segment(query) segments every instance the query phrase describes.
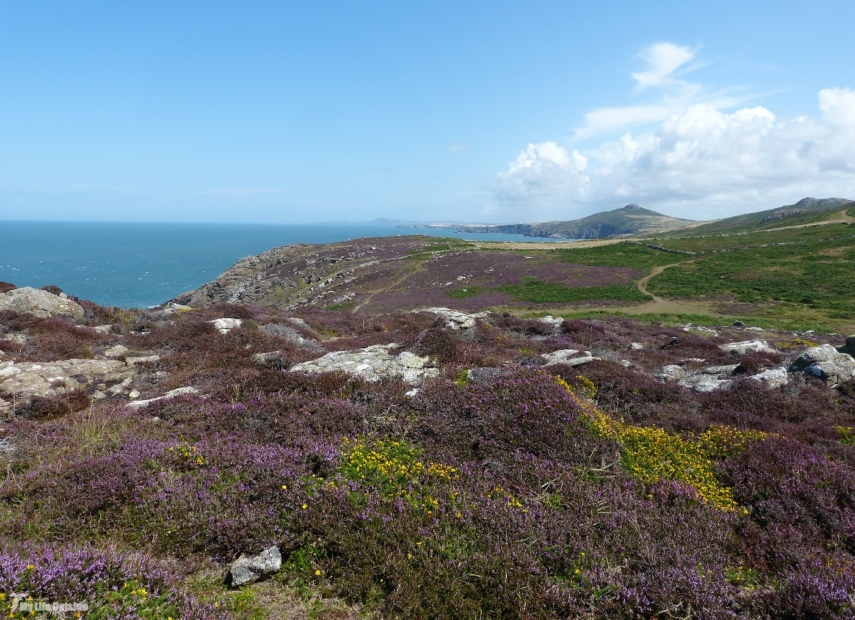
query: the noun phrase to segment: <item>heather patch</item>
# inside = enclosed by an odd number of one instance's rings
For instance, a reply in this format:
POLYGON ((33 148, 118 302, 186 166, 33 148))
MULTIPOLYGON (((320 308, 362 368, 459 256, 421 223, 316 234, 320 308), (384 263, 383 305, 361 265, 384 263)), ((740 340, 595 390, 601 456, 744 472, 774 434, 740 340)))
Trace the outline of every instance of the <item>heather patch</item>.
POLYGON ((121 552, 113 548, 101 551, 86 546, 80 549, 24 545, 0 551, 0 611, 4 618, 31 618, 38 612, 64 613, 65 617, 83 617, 104 620, 111 618, 141 619, 146 618, 185 618, 189 619, 232 618, 231 614, 214 606, 200 602, 182 588, 177 577, 162 568, 153 560, 141 554, 121 552))

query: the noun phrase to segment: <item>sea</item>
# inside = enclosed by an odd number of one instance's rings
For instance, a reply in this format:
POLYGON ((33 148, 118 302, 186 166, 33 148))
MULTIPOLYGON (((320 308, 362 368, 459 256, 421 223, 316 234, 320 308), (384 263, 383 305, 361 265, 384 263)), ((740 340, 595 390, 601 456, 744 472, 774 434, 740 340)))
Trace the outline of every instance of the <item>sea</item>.
POLYGON ((19 287, 56 285, 69 295, 95 302, 100 305, 127 308, 144 308, 159 305, 184 292, 192 290, 214 279, 241 258, 293 243, 328 243, 363 237, 383 237, 421 234, 465 239, 533 242, 555 240, 503 234, 476 234, 429 228, 399 228, 392 224, 305 224, 301 225, 95 222, 46 222, 0 221, 0 281, 9 282, 19 287))

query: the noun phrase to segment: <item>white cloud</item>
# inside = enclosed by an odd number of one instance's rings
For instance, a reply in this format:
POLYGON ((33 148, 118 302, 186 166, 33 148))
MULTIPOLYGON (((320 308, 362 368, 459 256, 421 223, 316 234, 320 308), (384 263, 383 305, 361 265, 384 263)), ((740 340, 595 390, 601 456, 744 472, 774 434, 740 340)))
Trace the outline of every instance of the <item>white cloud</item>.
POLYGON ((678 46, 671 43, 657 43, 644 50, 639 56, 648 64, 647 71, 633 73, 632 77, 636 80, 638 89, 642 89, 652 86, 660 86, 667 82, 673 80, 672 74, 694 58, 695 53, 687 47, 678 46))
POLYGON ((458 143, 456 144, 451 144, 445 147, 447 151, 454 152, 461 152, 467 150, 470 146, 466 143, 458 143))
POLYGON ((575 129, 575 140, 579 141, 602 134, 663 121, 676 112, 680 112, 695 104, 706 103, 717 108, 726 109, 741 105, 751 97, 744 94, 738 96, 732 91, 712 91, 699 84, 676 78, 675 72, 687 73, 699 66, 696 62, 687 66, 695 57, 695 52, 689 48, 667 43, 657 43, 643 50, 639 55, 646 64, 646 70, 631 74, 636 83, 636 94, 652 90, 652 100, 634 105, 596 109, 584 115, 585 124, 575 129))
POLYGON ((762 107, 744 108, 726 114, 714 102, 696 103, 668 113, 655 130, 637 135, 627 133, 617 140, 603 143, 582 153, 567 150, 553 142, 529 145, 496 180, 494 194, 506 212, 534 206, 555 216, 568 217, 568 211, 590 211, 594 208, 614 208, 630 201, 697 220, 790 203, 806 195, 855 197, 855 91, 847 88, 831 88, 818 92, 819 115, 780 121, 772 111, 762 107))

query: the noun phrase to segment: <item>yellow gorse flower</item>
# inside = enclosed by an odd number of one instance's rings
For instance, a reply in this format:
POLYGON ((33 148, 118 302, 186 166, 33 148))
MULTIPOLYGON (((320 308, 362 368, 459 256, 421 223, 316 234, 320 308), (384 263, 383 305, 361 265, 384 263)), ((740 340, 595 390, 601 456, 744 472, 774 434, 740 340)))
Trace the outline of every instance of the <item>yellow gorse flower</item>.
POLYGON ((581 409, 586 422, 598 437, 618 442, 622 445, 621 460, 623 465, 633 477, 645 484, 655 483, 661 480, 674 480, 688 485, 696 491, 700 499, 720 510, 734 511, 738 508, 731 491, 715 478, 713 470, 713 459, 725 457, 742 451, 749 443, 765 439, 768 435, 758 431, 743 431, 725 426, 715 426, 698 436, 682 437, 659 428, 633 426, 608 416, 591 403, 579 397, 568 383, 558 376, 557 383, 568 392, 581 409))

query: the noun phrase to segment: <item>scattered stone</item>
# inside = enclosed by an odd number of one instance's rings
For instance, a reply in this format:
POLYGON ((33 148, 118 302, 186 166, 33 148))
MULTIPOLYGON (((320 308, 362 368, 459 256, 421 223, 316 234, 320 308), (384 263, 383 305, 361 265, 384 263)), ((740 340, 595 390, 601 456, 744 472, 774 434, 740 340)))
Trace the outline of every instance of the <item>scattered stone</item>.
POLYGON ((640 343, 636 342, 629 343, 628 350, 642 350, 644 349, 644 345, 640 343))
POLYGON ((280 370, 286 369, 289 363, 287 357, 279 350, 275 351, 255 354, 251 357, 251 361, 257 366, 262 368, 280 370))
POLYGON ((629 367, 633 364, 628 360, 622 359, 619 363, 623 366, 628 368, 629 367))
POLYGON ((420 392, 419 388, 413 388, 405 392, 405 397, 408 398, 413 398, 420 392))
POLYGON ((772 368, 750 377, 750 379, 760 382, 771 388, 775 388, 789 384, 789 374, 785 368, 772 368))
POLYGON ((736 327, 743 327, 746 325, 741 321, 737 320, 733 322, 733 326, 736 327))
POLYGON ((222 318, 209 321, 221 334, 225 334, 232 330, 241 326, 243 322, 241 319, 231 318, 222 318))
POLYGON ((125 361, 128 367, 133 367, 138 364, 145 363, 151 363, 156 362, 160 360, 160 355, 149 355, 147 356, 143 356, 127 357, 125 361))
POLYGON ((228 579, 229 584, 234 587, 253 583, 264 577, 274 574, 280 570, 282 562, 282 558, 278 547, 273 546, 254 556, 247 556, 243 554, 232 564, 229 570, 228 579))
POLYGON ((417 356, 407 350, 395 356, 389 352, 400 345, 393 343, 386 345, 375 345, 362 349, 329 353, 320 358, 295 365, 289 370, 307 372, 322 372, 341 371, 361 378, 372 383, 386 377, 398 376, 408 383, 417 383, 426 378, 435 377, 439 373, 438 369, 425 367, 430 358, 417 356))
POLYGON ((838 352, 846 354, 855 357, 855 335, 851 335, 846 338, 845 344, 837 348, 838 352))
POLYGON ((112 360, 71 359, 55 362, 43 362, 39 363, 27 362, 15 363, 10 361, 0 363, 0 392, 14 394, 17 399, 27 401, 33 397, 50 397, 77 389, 85 388, 101 383, 111 383, 122 382, 129 378, 131 371, 123 362, 112 360))
POLYGON ((138 409, 146 406, 152 403, 164 400, 168 400, 183 395, 198 394, 199 390, 196 388, 191 386, 189 387, 183 387, 172 390, 161 396, 144 400, 136 400, 128 403, 126 406, 134 409, 138 409))
POLYGON ((129 398, 133 400, 139 398, 140 394, 140 392, 139 391, 134 389, 128 395, 129 398))
POLYGON ((0 311, 6 310, 33 315, 42 318, 58 315, 68 316, 77 319, 82 319, 85 313, 82 307, 73 301, 63 296, 56 295, 44 290, 27 287, 22 287, 0 294, 0 311))
POLYGON ((745 327, 744 329, 747 331, 765 331, 764 328, 756 327, 745 327))
POLYGON ((475 328, 477 319, 484 318, 488 315, 487 311, 473 314, 468 314, 447 308, 439 307, 428 308, 415 310, 412 312, 426 312, 434 314, 445 320, 447 326, 454 330, 465 329, 475 328))
POLYGON ((109 348, 104 351, 104 356, 110 358, 119 358, 127 355, 129 350, 126 346, 122 345, 116 345, 109 348))
POLYGON ((763 340, 753 340, 751 341, 742 341, 719 345, 719 348, 725 351, 738 354, 744 354, 751 352, 773 353, 777 351, 768 345, 767 341, 763 340))
POLYGON ((112 333, 112 325, 106 324, 108 325, 103 325, 92 327, 91 329, 96 332, 100 334, 108 334, 112 333))
POLYGON ((685 378, 686 374, 682 367, 675 365, 667 365, 654 374, 654 377, 662 381, 669 383, 677 382, 685 378))
MULTIPOLYGON (((304 337, 297 329, 286 325, 278 324, 268 324, 258 328, 264 333, 281 338, 303 349, 315 351, 324 351, 323 347, 316 341, 312 339, 304 337)), ((302 320, 298 320, 305 324, 302 320)))
POLYGON ((805 351, 796 359, 791 368, 792 372, 802 372, 806 375, 816 377, 824 381, 832 387, 855 376, 855 359, 850 355, 839 351, 829 344, 810 348, 805 351))

